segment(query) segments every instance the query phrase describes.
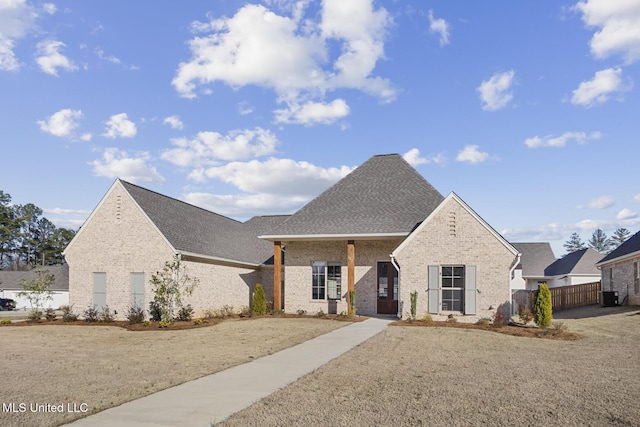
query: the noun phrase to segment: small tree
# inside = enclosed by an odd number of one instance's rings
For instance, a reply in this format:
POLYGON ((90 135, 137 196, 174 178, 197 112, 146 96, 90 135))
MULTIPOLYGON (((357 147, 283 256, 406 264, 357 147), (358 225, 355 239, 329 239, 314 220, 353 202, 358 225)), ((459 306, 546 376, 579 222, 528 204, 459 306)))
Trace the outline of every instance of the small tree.
POLYGON ((586 248, 586 246, 580 237, 578 233, 574 232, 571 235, 568 241, 565 242, 564 247, 567 251, 567 254, 575 252, 586 248))
POLYGON ((261 315, 265 315, 267 310, 266 296, 262 286, 259 282, 255 287, 253 294, 252 307, 252 312, 256 315, 260 316, 261 315))
POLYGON ((417 315, 417 305, 418 293, 417 291, 413 291, 410 295, 411 306, 410 307, 410 320, 415 320, 417 315))
POLYGON ((610 248, 615 244, 611 241, 603 230, 597 229, 593 233, 591 238, 588 243, 589 243, 589 247, 595 250, 600 253, 608 253, 610 248))
POLYGON ((176 316, 176 311, 183 307, 183 297, 192 295, 194 289, 199 284, 199 280, 188 275, 186 270, 186 266, 183 264, 179 255, 175 255, 172 261, 166 261, 163 270, 151 276, 151 282, 154 295, 154 300, 161 314, 161 320, 165 322, 173 322, 176 316))
POLYGON ((40 319, 43 313, 44 304, 53 299, 52 292, 50 288, 55 280, 54 274, 50 274, 48 270, 36 269, 35 271, 38 277, 30 281, 26 281, 25 279, 21 279, 20 284, 24 290, 17 293, 17 296, 26 298, 29 302, 31 307, 31 311, 28 317, 32 320, 36 320, 40 319))
POLYGON ((535 295, 533 317, 534 315, 534 321, 538 327, 547 329, 551 325, 552 319, 552 301, 551 294, 546 283, 541 283, 535 295))

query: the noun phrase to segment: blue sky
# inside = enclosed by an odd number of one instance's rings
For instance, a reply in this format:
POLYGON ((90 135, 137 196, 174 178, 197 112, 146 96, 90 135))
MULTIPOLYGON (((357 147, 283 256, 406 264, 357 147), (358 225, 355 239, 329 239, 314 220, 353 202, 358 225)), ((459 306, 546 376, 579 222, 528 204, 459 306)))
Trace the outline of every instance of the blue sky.
POLYGON ((312 0, 218 1, 111 0, 107 2, 0 0, 0 189, 12 195, 14 203, 35 203, 58 226, 78 228, 117 177, 240 220, 259 214, 291 213, 374 154, 399 152, 444 195, 454 191, 510 241, 550 241, 558 257, 570 233, 579 232, 585 242, 598 226, 610 234, 620 225, 636 233, 640 227, 639 137, 640 133, 640 0, 524 1, 428 1, 312 0))

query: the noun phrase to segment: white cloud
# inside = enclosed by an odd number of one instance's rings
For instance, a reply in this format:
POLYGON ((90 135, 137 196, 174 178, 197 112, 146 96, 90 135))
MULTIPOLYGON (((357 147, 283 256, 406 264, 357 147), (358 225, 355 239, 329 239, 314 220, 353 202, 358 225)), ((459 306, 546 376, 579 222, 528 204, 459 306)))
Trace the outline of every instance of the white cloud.
POLYGON ((73 135, 73 131, 78 128, 79 125, 78 120, 82 118, 83 114, 81 110, 63 109, 48 117, 46 120, 39 120, 37 123, 42 131, 58 137, 69 137, 73 135))
POLYGON ((441 18, 437 19, 434 19, 433 11, 429 9, 428 17, 430 25, 430 32, 439 35, 439 42, 441 46, 449 44, 450 28, 450 24, 445 20, 441 18))
POLYGON ((636 194, 638 195, 634 196, 633 200, 636 202, 640 203, 640 194, 636 194))
POLYGON ((618 220, 626 220, 633 219, 638 217, 638 214, 634 212, 627 208, 623 208, 617 215, 616 218, 618 220))
POLYGON ((421 164, 427 164, 431 163, 440 164, 444 162, 445 160, 444 154, 441 153, 433 157, 421 157, 419 149, 413 148, 404 154, 403 157, 409 164, 415 167, 421 164))
POLYGON ((561 136, 556 137, 549 135, 542 137, 537 136, 526 139, 524 143, 530 148, 547 147, 563 147, 570 141, 574 141, 579 144, 584 144, 591 140, 595 140, 601 138, 602 134, 596 131, 589 134, 582 132, 564 132, 561 136))
POLYGON ((196 171, 192 178, 198 177, 202 179, 217 179, 235 186, 245 192, 310 198, 315 196, 346 175, 354 169, 346 166, 338 168, 323 168, 304 161, 299 162, 289 159, 270 158, 264 161, 253 160, 246 162, 232 162, 222 166, 213 167, 196 171))
POLYGON ((577 206, 578 209, 586 208, 597 209, 605 209, 614 205, 615 201, 613 197, 608 195, 605 195, 592 200, 585 206, 577 206))
POLYGON ((247 101, 243 101, 238 104, 238 112, 242 115, 246 115, 251 114, 254 110, 250 103, 247 102, 247 101))
MULTIPOLYGON (((221 82, 235 88, 252 85, 274 89, 278 103, 285 103, 289 107, 299 105, 339 107, 335 102, 328 104, 324 102, 325 92, 340 88, 351 88, 367 92, 385 101, 394 100, 395 92, 389 81, 372 74, 377 62, 384 57, 384 38, 392 20, 384 8, 373 9, 372 0, 324 0, 320 14, 313 19, 300 19, 308 2, 298 2, 293 9, 290 3, 270 2, 290 11, 291 16, 279 15, 261 5, 246 5, 238 10, 234 16, 212 19, 209 24, 198 23, 192 28, 199 32, 212 31, 208 36, 200 35, 189 41, 192 60, 180 64, 171 84, 182 97, 193 98, 210 83, 221 82), (337 58, 330 57, 336 44, 341 53, 337 58)), ((307 118, 305 123, 326 123, 332 120, 307 118)))
POLYGON ((53 208, 49 209, 43 209, 44 214, 55 215, 68 215, 87 216, 92 212, 89 210, 66 209, 63 208, 53 208))
POLYGON ((83 133, 80 137, 81 140, 87 142, 91 141, 93 136, 91 133, 83 133))
POLYGON ((105 133, 101 135, 109 138, 133 138, 137 133, 137 129, 135 123, 129 120, 126 113, 119 113, 121 114, 112 115, 106 123, 105 133))
POLYGON ((295 123, 307 125, 311 125, 317 123, 326 124, 330 124, 340 119, 345 117, 349 114, 350 108, 344 100, 340 99, 336 99, 330 103, 318 102, 314 102, 310 101, 302 105, 295 103, 289 103, 287 109, 274 110, 276 123, 295 123))
POLYGON ((166 180, 157 172, 155 167, 149 165, 150 155, 146 152, 139 153, 134 157, 129 157, 127 152, 111 147, 104 150, 102 160, 96 160, 89 163, 93 168, 94 175, 99 176, 104 176, 110 178, 120 178, 134 183, 145 182, 152 182, 161 183, 166 180))
POLYGON ((121 60, 115 56, 113 55, 105 55, 104 50, 98 47, 94 49, 94 53, 101 59, 116 64, 121 64, 121 60))
POLYGON ((253 130, 235 130, 224 136, 219 133, 210 131, 199 132, 194 139, 176 138, 171 140, 172 144, 177 147, 162 152, 161 158, 177 165, 185 167, 191 166, 198 167, 217 164, 220 160, 227 161, 241 160, 273 154, 278 141, 276 136, 270 131, 258 127, 253 130))
POLYGON ((578 88, 573 91, 573 95, 571 100, 572 104, 587 107, 591 107, 606 102, 609 98, 611 94, 623 92, 629 90, 629 86, 624 85, 621 77, 622 73, 622 68, 610 68, 596 72, 593 79, 581 83, 578 88))
POLYGON ((456 161, 461 162, 468 162, 474 164, 483 162, 489 159, 489 153, 479 151, 479 145, 466 145, 464 149, 459 152, 456 158, 456 161))
POLYGON ((21 65, 13 50, 16 41, 23 38, 31 31, 35 28, 35 23, 37 16, 35 9, 24 0, 4 0, 0 2, 0 70, 9 71, 17 71, 21 65))
POLYGON ((480 94, 480 98, 483 104, 482 109, 486 111, 495 111, 505 107, 513 98, 513 94, 510 89, 516 73, 512 70, 507 72, 499 73, 494 74, 489 80, 483 81, 477 90, 480 94))
POLYGON ((177 129, 181 130, 185 127, 183 123, 177 115, 167 116, 163 121, 163 124, 167 124, 168 125, 173 129, 177 129))
POLYGON ((79 68, 74 64, 65 56, 59 51, 66 46, 63 42, 52 40, 45 40, 37 44, 36 47, 37 54, 36 61, 42 71, 53 76, 58 76, 58 69, 62 69, 68 71, 74 71, 79 68))
POLYGON ((293 197, 285 195, 257 194, 223 195, 218 195, 200 192, 192 192, 185 195, 184 200, 189 203, 220 214, 236 218, 240 217, 247 218, 258 215, 273 214, 282 214, 294 212, 310 200, 306 197, 293 197))
POLYGON ((590 42, 591 51, 596 58, 603 59, 615 54, 621 54, 628 64, 640 59, 640 2, 633 0, 587 0, 578 2, 573 8, 582 13, 582 19, 588 27, 600 28, 594 34, 590 42))
POLYGON ((44 3, 42 7, 44 11, 50 15, 54 15, 57 11, 57 8, 55 4, 51 3, 44 3))

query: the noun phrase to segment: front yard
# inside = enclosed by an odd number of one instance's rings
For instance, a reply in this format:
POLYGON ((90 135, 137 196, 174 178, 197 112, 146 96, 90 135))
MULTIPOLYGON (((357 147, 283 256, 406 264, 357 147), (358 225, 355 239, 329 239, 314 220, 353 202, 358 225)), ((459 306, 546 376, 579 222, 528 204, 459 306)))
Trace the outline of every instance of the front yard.
POLYGON ((485 331, 436 327, 394 326, 300 380, 233 416, 220 425, 230 426, 332 425, 447 426, 505 425, 514 426, 640 426, 640 310, 636 307, 603 308, 592 306, 558 313, 555 317, 565 323, 570 331, 584 335, 583 339, 570 341, 517 337, 485 331))
POLYGON ((0 339, 2 355, 2 378, 0 389, 0 426, 54 426, 87 415, 81 411, 86 408, 90 414, 163 389, 231 367, 294 345, 348 324, 344 322, 314 319, 259 318, 247 320, 228 320, 213 326, 181 331, 159 330, 134 332, 113 326, 76 326, 45 324, 40 325, 0 327, 0 339), (57 405, 64 404, 65 413, 43 412, 31 412, 30 404, 57 405), (20 412, 20 404, 26 404, 26 412, 20 412), (14 411, 10 411, 9 403, 14 403, 14 411), (80 412, 65 412, 76 408, 80 412))

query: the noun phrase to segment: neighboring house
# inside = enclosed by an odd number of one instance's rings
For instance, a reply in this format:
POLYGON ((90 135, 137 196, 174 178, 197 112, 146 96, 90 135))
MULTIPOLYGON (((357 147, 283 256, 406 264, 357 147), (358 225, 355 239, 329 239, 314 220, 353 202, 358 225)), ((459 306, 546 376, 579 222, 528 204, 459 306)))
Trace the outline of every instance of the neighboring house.
POLYGON ((547 267, 544 271, 548 287, 554 287, 569 286, 600 281, 600 272, 595 264, 602 259, 603 255, 591 248, 587 248, 570 253, 559 259, 547 267))
POLYGON ((510 302, 510 277, 519 259, 519 253, 453 192, 445 198, 398 154, 374 156, 291 216, 257 217, 242 223, 119 180, 115 182, 64 252, 70 267, 71 302, 80 310, 90 305, 106 305, 122 314, 133 304, 148 303, 153 297, 148 279, 177 253, 186 263, 190 275, 199 278, 200 283, 189 302, 198 310, 229 305, 248 305, 256 283, 263 283, 275 309, 293 313, 304 311, 311 314, 351 312, 350 290, 355 290, 355 310, 362 315, 386 314, 408 316, 412 291, 418 293, 417 314, 432 313, 434 317, 454 315, 467 322, 490 316, 500 309, 508 315, 510 302))
POLYGON ((640 305, 640 232, 638 232, 597 263, 597 267, 601 270, 602 291, 617 291, 619 300, 621 304, 627 302, 633 305, 640 305))
POLYGON ((165 263, 178 254, 187 268, 187 273, 200 281, 191 298, 187 298, 197 312, 232 304, 236 309, 250 304, 250 297, 257 282, 263 284, 268 298, 273 296, 272 246, 256 237, 286 218, 281 216, 256 217, 244 223, 222 216, 121 180, 116 180, 63 253, 70 267, 69 277, 70 303, 80 312, 90 306, 107 307, 118 312, 117 317, 121 319, 131 306, 135 305, 147 308, 154 297, 150 283, 151 276, 162 269, 165 263))
MULTIPOLYGON (((26 297, 20 297, 16 294, 24 290, 21 284, 24 279, 26 282, 39 278, 35 269, 23 271, 10 271, 0 270, 0 297, 14 299, 16 302, 16 309, 30 308, 30 303, 26 297)), ((45 270, 54 275, 56 281, 50 286, 52 299, 44 304, 44 308, 52 308, 56 309, 61 306, 69 304, 69 268, 67 264, 50 266, 38 267, 39 269, 45 270)))
POLYGON ((534 290, 538 288, 539 284, 547 281, 545 274, 545 269, 557 260, 549 243, 545 242, 534 242, 530 243, 511 243, 521 254, 520 264, 516 267, 512 281, 512 290, 525 289, 534 290))

